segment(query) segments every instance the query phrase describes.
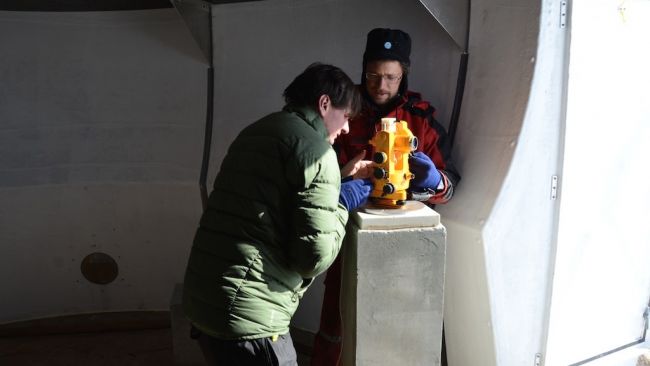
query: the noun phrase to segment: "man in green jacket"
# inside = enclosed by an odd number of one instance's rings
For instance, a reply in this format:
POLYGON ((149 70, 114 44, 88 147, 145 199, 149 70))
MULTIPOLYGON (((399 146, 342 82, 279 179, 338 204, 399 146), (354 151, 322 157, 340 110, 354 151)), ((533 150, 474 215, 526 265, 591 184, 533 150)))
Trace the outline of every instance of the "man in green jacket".
POLYGON ((244 129, 231 145, 223 161, 196 234, 185 274, 183 307, 206 358, 211 365, 296 365, 296 355, 289 333, 289 324, 301 298, 315 277, 326 270, 335 259, 341 246, 349 211, 365 203, 371 188, 370 182, 358 179, 348 180, 342 183, 336 156, 331 145, 339 134, 349 132, 348 119, 360 109, 360 97, 354 84, 346 74, 337 67, 317 63, 311 65, 283 91, 286 104, 282 111, 270 114, 244 129))

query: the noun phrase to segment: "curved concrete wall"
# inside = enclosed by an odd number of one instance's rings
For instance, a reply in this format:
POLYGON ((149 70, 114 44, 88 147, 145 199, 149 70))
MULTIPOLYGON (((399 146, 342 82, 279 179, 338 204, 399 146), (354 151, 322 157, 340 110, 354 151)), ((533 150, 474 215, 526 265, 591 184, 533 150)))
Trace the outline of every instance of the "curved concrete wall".
POLYGON ((0 323, 35 318, 88 312, 167 309, 173 284, 181 281, 185 262, 201 208, 197 183, 199 171, 205 110, 206 67, 184 24, 173 9, 147 11, 72 13, 0 12, 0 196, 0 244, 0 323), (107 285, 92 284, 81 275, 80 264, 86 255, 96 251, 108 253, 117 261, 119 273, 115 281, 107 285))
POLYGON ((550 282, 554 255, 554 235, 557 201, 551 199, 551 177, 558 174, 559 156, 562 129, 565 58, 564 48, 565 32, 560 26, 560 2, 544 1, 472 1, 472 8, 469 51, 470 57, 468 81, 455 151, 464 178, 452 203, 438 209, 448 230, 448 251, 445 316, 449 365, 533 365, 537 354, 543 355, 546 339, 550 282))

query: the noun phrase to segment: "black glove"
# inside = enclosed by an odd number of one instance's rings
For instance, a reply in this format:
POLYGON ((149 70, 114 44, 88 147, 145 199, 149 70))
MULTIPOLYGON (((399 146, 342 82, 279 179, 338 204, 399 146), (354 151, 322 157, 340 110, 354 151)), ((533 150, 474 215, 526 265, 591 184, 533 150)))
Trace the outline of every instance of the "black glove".
POLYGON ((349 212, 363 205, 367 202, 370 193, 372 189, 372 182, 368 179, 351 179, 353 180, 348 180, 341 183, 341 187, 339 201, 349 212))

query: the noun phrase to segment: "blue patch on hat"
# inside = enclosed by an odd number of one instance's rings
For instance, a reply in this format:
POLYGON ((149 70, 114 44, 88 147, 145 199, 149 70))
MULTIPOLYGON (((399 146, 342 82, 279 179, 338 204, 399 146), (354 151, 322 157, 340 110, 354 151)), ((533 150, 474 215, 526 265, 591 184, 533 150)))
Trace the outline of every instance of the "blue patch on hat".
POLYGON ((385 42, 384 44, 384 48, 387 49, 391 49, 392 47, 392 46, 391 42, 385 42))

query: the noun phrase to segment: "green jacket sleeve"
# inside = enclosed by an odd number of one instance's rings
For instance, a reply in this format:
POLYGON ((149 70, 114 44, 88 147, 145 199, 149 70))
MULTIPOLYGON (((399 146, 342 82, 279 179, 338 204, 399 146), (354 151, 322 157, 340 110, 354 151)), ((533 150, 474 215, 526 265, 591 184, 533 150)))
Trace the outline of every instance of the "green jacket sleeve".
POLYGON ((292 217, 292 231, 288 251, 288 256, 291 267, 304 278, 313 278, 326 270, 334 261, 340 250, 348 217, 348 211, 338 203, 340 188, 340 172, 334 151, 330 148, 320 157, 306 158, 303 163, 301 178, 302 188, 296 191, 294 199, 295 207, 292 217))

